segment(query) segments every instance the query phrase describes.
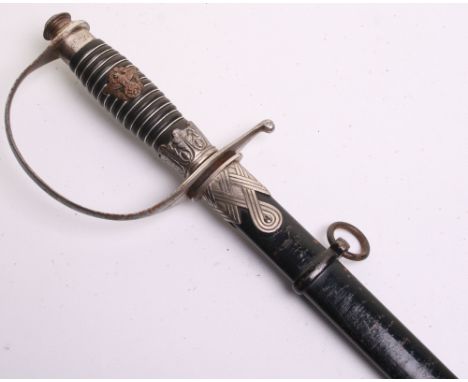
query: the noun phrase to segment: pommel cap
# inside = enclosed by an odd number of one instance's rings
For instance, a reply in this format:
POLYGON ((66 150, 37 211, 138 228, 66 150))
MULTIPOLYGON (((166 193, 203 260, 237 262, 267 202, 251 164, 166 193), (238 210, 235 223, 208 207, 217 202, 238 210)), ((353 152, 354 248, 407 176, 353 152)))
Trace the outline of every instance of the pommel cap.
POLYGON ((55 15, 49 18, 45 25, 43 33, 43 37, 47 40, 53 40, 59 33, 63 29, 69 24, 71 23, 71 16, 68 12, 64 12, 55 15))
POLYGON ((43 33, 43 37, 50 42, 51 45, 56 47, 61 57, 68 62, 75 53, 94 38, 89 31, 90 27, 85 21, 73 21, 70 14, 66 12, 63 12, 55 15, 48 19, 45 25, 43 33))

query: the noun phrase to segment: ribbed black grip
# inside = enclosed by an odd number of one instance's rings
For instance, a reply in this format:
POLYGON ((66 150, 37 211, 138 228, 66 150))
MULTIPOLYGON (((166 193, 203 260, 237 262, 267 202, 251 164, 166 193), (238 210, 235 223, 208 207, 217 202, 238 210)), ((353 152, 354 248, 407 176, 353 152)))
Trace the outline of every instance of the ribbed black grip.
POLYGON ((172 130, 179 126, 185 125, 187 122, 176 108, 153 83, 138 71, 138 75, 143 85, 141 92, 137 97, 127 100, 123 100, 114 95, 109 94, 104 91, 108 81, 108 74, 115 67, 135 67, 123 56, 99 39, 95 39, 87 44, 74 55, 70 61, 70 67, 75 74, 86 87, 90 93, 128 129, 146 143, 156 149, 165 139, 172 130))

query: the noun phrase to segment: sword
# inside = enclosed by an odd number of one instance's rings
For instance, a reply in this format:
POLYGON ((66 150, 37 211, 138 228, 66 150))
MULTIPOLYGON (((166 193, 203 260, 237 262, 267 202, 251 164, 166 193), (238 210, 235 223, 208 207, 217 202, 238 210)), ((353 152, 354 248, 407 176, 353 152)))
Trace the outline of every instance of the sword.
POLYGON ((100 218, 118 220, 138 219, 164 210, 185 199, 199 200, 211 208, 262 252, 292 284, 294 291, 316 307, 359 349, 384 376, 395 378, 456 378, 454 374, 398 320, 395 316, 342 265, 340 258, 358 261, 366 258, 370 251, 369 241, 361 231, 349 223, 337 222, 330 225, 327 231, 328 246, 324 246, 306 231, 271 195, 267 188, 239 163, 242 157, 240 150, 260 132, 271 133, 274 129, 273 121, 264 120, 234 141, 220 149, 212 145, 196 125, 186 119, 156 86, 129 61, 103 41, 92 36, 88 23, 81 21, 73 21, 68 13, 61 13, 50 18, 45 25, 44 36, 50 43, 43 53, 24 70, 15 82, 7 99, 5 111, 5 124, 8 141, 17 160, 29 176, 46 192, 60 202, 77 211, 100 218), (57 192, 40 178, 24 158, 15 142, 11 127, 10 109, 18 87, 31 72, 60 57, 66 63, 95 99, 133 134, 155 150, 160 158, 178 172, 183 180, 171 195, 141 211, 121 214, 98 211, 76 203, 57 192), (360 253, 351 252, 349 242, 335 235, 338 229, 344 230, 356 238, 360 245, 360 253))

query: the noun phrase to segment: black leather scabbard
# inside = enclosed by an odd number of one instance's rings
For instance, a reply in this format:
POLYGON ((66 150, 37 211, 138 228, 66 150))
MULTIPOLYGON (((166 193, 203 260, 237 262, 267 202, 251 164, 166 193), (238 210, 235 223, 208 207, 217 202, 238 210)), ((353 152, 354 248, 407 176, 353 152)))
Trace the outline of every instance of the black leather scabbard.
MULTIPOLYGON (((335 257, 330 261, 329 265, 299 291, 304 297, 321 311, 386 377, 395 378, 456 378, 454 374, 426 347, 367 289, 335 257)), ((241 225, 237 227, 267 256, 272 260, 291 282, 297 280, 314 260, 328 251, 316 240, 291 216, 275 201, 269 197, 268 202, 276 206, 283 215, 283 226, 272 235, 260 234, 246 214, 241 225)))

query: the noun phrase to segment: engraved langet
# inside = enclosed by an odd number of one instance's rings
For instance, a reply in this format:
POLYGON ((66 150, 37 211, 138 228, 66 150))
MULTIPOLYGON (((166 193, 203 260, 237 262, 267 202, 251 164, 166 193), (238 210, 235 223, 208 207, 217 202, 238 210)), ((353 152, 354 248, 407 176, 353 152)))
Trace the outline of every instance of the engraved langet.
MULTIPOLYGON (((259 201, 256 193, 261 193, 265 195, 270 195, 267 189, 250 174, 238 161, 234 161, 218 174, 209 184, 202 197, 230 223, 235 224, 241 224, 241 215, 238 208, 246 208, 254 224, 261 232, 270 233, 275 231, 281 226, 282 220, 281 212, 273 206, 265 202, 259 201)), ((216 150, 206 139, 193 123, 189 123, 184 129, 175 129, 169 142, 160 146, 159 151, 164 158, 175 165, 180 172, 186 175, 190 173, 205 159, 212 155, 216 150)))

